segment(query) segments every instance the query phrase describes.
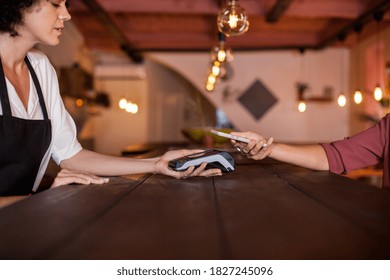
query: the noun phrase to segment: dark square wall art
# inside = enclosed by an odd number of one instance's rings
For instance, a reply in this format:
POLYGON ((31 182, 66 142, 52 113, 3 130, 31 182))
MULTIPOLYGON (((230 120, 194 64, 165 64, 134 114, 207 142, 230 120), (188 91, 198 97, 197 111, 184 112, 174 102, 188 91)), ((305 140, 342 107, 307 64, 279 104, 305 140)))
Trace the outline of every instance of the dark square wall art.
POLYGON ((258 120, 274 105, 278 102, 277 98, 257 79, 238 99, 241 104, 245 107, 256 120, 258 120))

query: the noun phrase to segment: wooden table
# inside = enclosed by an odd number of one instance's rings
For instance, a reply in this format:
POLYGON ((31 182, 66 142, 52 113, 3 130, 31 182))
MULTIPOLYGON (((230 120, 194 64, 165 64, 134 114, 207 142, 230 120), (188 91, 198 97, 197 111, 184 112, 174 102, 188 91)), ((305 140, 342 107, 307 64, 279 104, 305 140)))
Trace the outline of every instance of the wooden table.
POLYGON ((112 178, 109 184, 102 186, 83 186, 77 185, 65 186, 43 192, 32 197, 0 210, 0 259, 205 259, 388 259, 390 255, 390 191, 376 188, 354 180, 327 172, 317 172, 269 160, 257 161, 242 160, 238 155, 234 154, 238 163, 234 172, 219 177, 178 180, 166 176, 145 174, 126 178, 112 178))

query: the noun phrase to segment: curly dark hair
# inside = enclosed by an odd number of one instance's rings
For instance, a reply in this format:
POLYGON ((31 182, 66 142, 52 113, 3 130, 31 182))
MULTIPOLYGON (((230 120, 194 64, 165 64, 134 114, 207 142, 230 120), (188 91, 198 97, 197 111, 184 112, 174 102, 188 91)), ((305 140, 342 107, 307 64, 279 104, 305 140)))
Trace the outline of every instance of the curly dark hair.
POLYGON ((37 2, 42 0, 0 0, 0 33, 8 33, 14 37, 19 35, 14 28, 18 25, 23 25, 23 20, 22 15, 24 11, 32 6, 37 2))

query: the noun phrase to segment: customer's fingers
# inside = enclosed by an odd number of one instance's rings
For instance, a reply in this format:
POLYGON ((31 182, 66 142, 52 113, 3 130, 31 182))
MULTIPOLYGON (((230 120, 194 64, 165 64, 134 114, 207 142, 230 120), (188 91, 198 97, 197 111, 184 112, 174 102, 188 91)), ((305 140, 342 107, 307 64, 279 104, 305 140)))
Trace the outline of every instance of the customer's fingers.
POLYGON ((271 145, 273 142, 273 137, 270 137, 267 142, 263 141, 260 141, 247 155, 247 157, 252 159, 259 160, 263 159, 268 156, 271 152, 272 150, 271 145))

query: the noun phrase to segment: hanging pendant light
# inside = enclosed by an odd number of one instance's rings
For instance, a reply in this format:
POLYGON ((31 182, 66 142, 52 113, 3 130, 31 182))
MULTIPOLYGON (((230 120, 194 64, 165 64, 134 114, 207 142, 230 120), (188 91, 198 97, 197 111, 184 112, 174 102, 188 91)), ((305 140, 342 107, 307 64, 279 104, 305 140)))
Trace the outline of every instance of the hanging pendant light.
POLYGON ((341 93, 338 98, 338 104, 340 107, 344 107, 346 104, 347 100, 344 94, 342 93, 341 93))
POLYGON ((383 95, 382 89, 381 88, 379 84, 377 84, 374 91, 374 97, 376 101, 380 101, 382 99, 383 95))
POLYGON ((374 18, 377 22, 377 32, 376 37, 377 35, 376 50, 377 65, 376 70, 376 78, 377 82, 376 86, 374 90, 374 97, 376 101, 380 101, 382 99, 383 95, 382 89, 381 89, 379 81, 380 67, 380 23, 383 17, 383 12, 378 12, 374 13, 374 18))
POLYGON ((306 111, 307 105, 306 107, 306 102, 304 100, 300 100, 302 101, 299 101, 298 106, 298 111, 302 113, 306 111))
POLYGON ((128 101, 125 108, 124 109, 125 111, 129 113, 136 114, 138 112, 139 108, 137 104, 131 101, 128 101))
POLYGON ((216 77, 220 75, 221 71, 221 63, 219 61, 215 61, 212 66, 211 68, 211 72, 215 77, 216 75, 216 77))
POLYGON ((306 102, 305 93, 308 88, 308 84, 304 82, 303 83, 304 67, 304 56, 305 50, 306 49, 303 48, 299 49, 300 54, 299 69, 299 79, 300 81, 296 83, 296 87, 298 98, 298 111, 302 113, 306 111, 307 106, 306 102))
MULTIPOLYGON (((344 51, 340 51, 340 92, 337 102, 340 107, 345 107, 346 103, 347 103, 347 99, 344 93, 345 92, 344 85, 345 80, 344 69, 344 60, 345 62, 344 56, 345 52, 344 51)), ((340 41, 344 41, 345 37, 346 36, 340 36, 340 41)))
POLYGON ((209 71, 205 85, 206 90, 210 92, 214 91, 216 84, 218 80, 225 80, 229 79, 232 75, 232 70, 229 64, 233 59, 233 55, 231 49, 227 49, 225 45, 226 40, 225 36, 222 32, 218 32, 218 45, 213 48, 210 53, 211 66, 209 71))
POLYGON ((238 0, 229 0, 228 5, 220 12, 218 16, 217 21, 218 30, 223 33, 227 36, 237 36, 242 34, 246 32, 249 28, 249 23, 246 12, 243 8, 239 5, 238 0))
POLYGON ((206 87, 205 85, 206 90, 210 92, 214 90, 215 86, 215 85, 210 83, 206 83, 206 87))
POLYGON ((138 113, 139 109, 139 108, 138 104, 132 101, 127 99, 124 97, 122 97, 119 102, 119 108, 129 113, 135 114, 138 113))
POLYGON ((125 109, 127 104, 127 99, 123 97, 122 97, 119 102, 119 108, 121 109, 125 109))
POLYGON ((359 89, 355 91, 354 96, 354 102, 357 104, 361 104, 363 100, 363 96, 361 90, 360 91, 359 89))
MULTIPOLYGON (((356 62, 357 60, 357 66, 355 70, 356 76, 356 83, 359 84, 360 84, 359 80, 360 72, 360 49, 359 42, 360 44, 359 36, 362 30, 362 25, 358 23, 357 23, 354 28, 355 32, 356 32, 357 42, 357 57, 356 62)), ((361 104, 363 100, 363 96, 361 91, 359 87, 358 87, 354 93, 354 102, 357 104, 361 104)))
POLYGON ((230 48, 226 48, 225 43, 226 45, 226 39, 224 34, 220 32, 218 34, 218 45, 214 47, 211 51, 210 56, 212 62, 217 61, 221 63, 233 61, 233 54, 230 48))

